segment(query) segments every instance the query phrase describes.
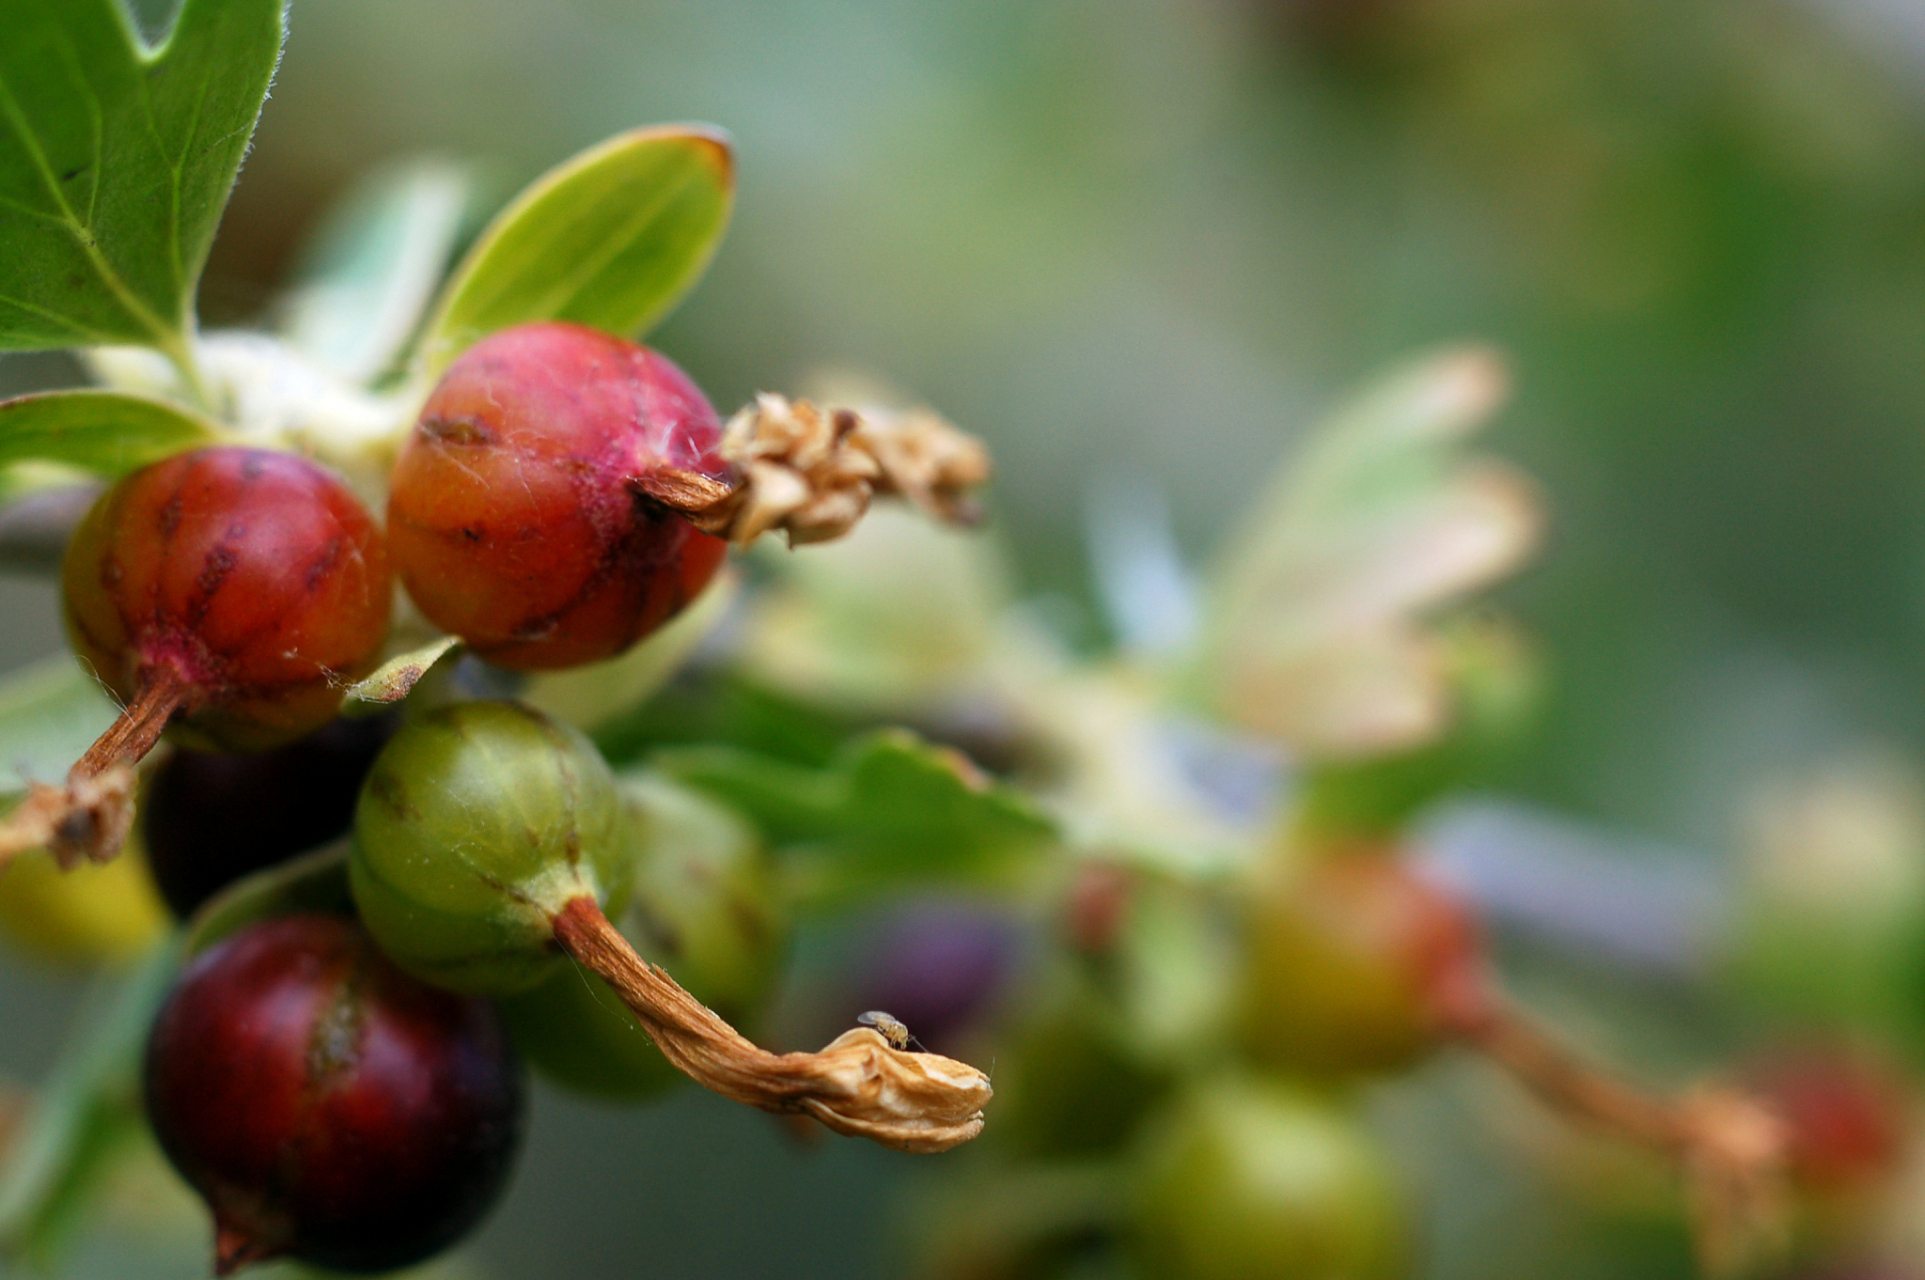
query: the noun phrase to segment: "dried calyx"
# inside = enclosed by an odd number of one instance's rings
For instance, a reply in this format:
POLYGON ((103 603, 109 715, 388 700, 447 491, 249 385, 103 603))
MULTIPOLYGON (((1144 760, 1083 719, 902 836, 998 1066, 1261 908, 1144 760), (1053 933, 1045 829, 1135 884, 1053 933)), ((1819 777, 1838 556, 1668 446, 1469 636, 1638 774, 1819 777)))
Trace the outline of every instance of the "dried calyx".
POLYGON ((980 514, 970 494, 990 478, 990 459, 981 442, 925 409, 895 415, 823 408, 805 400, 791 401, 776 394, 763 394, 727 422, 718 452, 734 469, 732 480, 720 480, 698 472, 665 468, 641 480, 647 495, 681 512, 698 528, 741 545, 771 530, 784 530, 792 546, 830 540, 849 532, 877 494, 903 497, 940 520, 972 524, 980 514))
POLYGON ((865 1025, 843 1033, 819 1052, 773 1054, 754 1045, 680 987, 666 972, 641 959, 590 898, 570 901, 554 919, 555 937, 568 954, 611 984, 670 1062, 701 1085, 733 1100, 768 1111, 805 1113, 844 1135, 868 1138, 900 1150, 922 1153, 945 1151, 976 1136, 983 1127, 983 1108, 993 1092, 986 1075, 971 1066, 943 1056, 897 1049, 879 1030, 865 1025))

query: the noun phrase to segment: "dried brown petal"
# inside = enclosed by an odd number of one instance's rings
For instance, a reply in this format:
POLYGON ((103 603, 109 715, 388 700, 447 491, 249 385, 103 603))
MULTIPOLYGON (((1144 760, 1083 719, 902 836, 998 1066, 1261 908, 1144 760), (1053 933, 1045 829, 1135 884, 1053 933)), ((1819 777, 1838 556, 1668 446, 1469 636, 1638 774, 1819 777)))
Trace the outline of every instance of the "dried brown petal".
POLYGON ((939 1055, 898 1050, 873 1028, 859 1027, 843 1034, 818 1053, 774 1054, 755 1046, 679 986, 667 973, 639 958, 589 897, 572 900, 554 920, 554 935, 565 951, 616 989, 669 1061, 702 1085, 733 1100, 773 1112, 809 1114, 839 1133, 868 1138, 896 1149, 918 1153, 943 1151, 977 1136, 983 1125, 982 1109, 993 1093, 988 1077, 971 1066, 939 1055))
POLYGON ((121 849, 132 827, 134 769, 125 763, 115 763, 96 773, 73 769, 65 786, 31 783, 27 797, 0 824, 0 870, 17 855, 36 849, 47 849, 63 869, 70 869, 84 859, 106 863, 121 849))
POLYGON ((874 494, 901 495, 943 521, 971 522, 977 515, 969 493, 990 478, 989 458, 984 445, 924 409, 897 416, 865 416, 849 409, 826 410, 810 402, 765 393, 729 419, 719 450, 736 471, 733 486, 691 473, 670 471, 640 479, 642 491, 682 513, 699 528, 742 544, 775 528, 787 532, 792 546, 843 536, 864 515, 874 494))

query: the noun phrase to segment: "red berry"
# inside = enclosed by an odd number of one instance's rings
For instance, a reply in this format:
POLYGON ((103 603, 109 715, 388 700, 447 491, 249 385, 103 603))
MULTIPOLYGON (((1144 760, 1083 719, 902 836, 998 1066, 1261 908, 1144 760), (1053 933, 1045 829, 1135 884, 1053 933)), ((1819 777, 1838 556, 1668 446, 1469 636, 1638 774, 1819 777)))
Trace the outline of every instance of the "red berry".
POLYGON ((303 914, 264 921, 215 945, 189 965, 157 1017, 148 1045, 145 1074, 147 1112, 161 1146, 180 1173, 207 1201, 215 1218, 217 1273, 282 1255, 338 1270, 374 1273, 411 1264, 454 1242, 478 1222, 503 1190, 519 1142, 526 1099, 521 1068, 498 1017, 486 1002, 426 987, 391 966, 352 918, 303 914))
POLYGON ((1477 1014, 1484 993, 1481 937, 1473 916, 1458 900, 1414 876, 1399 858, 1372 850, 1333 853, 1252 898, 1244 1005, 1246 1042, 1258 1061, 1295 1072, 1342 1075, 1395 1069, 1408 1066, 1477 1014))
POLYGON ((435 624, 460 637, 489 662, 516 669, 558 669, 616 655, 665 622, 701 591, 723 559, 726 546, 643 493, 641 482, 664 467, 719 478, 728 472, 716 451, 722 428, 712 406, 682 371, 656 351, 577 325, 543 322, 501 331, 474 345, 451 366, 426 403, 394 470, 388 520, 397 571, 412 599, 435 624))
POLYGON ((74 534, 62 569, 66 619, 75 650, 124 703, 134 703, 160 683, 179 685, 179 730, 197 745, 227 750, 256 750, 293 740, 335 717, 342 684, 371 670, 385 638, 392 598, 384 539, 366 510, 337 477, 306 459, 277 451, 223 446, 180 454, 125 477, 95 504, 74 534))
POLYGON ((1787 1166, 1799 1187, 1821 1195, 1846 1195, 1875 1188, 1895 1173, 1906 1146, 1909 1100, 1899 1078, 1885 1066, 1862 1052, 1835 1044, 1817 1044, 1781 1048, 1752 1062, 1741 1074, 1741 1080, 1787 1127, 1787 1166))

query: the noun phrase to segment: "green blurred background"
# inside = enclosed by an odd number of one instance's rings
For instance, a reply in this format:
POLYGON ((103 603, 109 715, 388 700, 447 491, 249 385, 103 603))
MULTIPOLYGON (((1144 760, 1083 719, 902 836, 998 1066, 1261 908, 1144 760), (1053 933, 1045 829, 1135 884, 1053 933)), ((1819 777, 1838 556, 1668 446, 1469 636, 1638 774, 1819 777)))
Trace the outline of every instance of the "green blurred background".
MULTIPOLYGON (((1531 744, 1491 786, 1646 839, 1723 854, 1752 794, 1771 777, 1870 746, 1910 760, 1925 729, 1925 16, 1903 4, 1600 0, 868 0, 297 0, 286 57, 203 286, 210 325, 258 319, 323 207, 372 165, 425 152, 478 162, 502 194, 578 148, 638 122, 696 119, 728 127, 739 145, 739 213, 708 278, 655 338, 728 410, 757 389, 793 389, 824 366, 874 372, 988 439, 1000 467, 994 502, 1028 591, 1071 602, 1092 645, 1104 636, 1083 534, 1090 485, 1120 478, 1166 496, 1180 548, 1199 561, 1316 414, 1390 362, 1447 341, 1488 340, 1511 359, 1517 391, 1491 442, 1539 481, 1553 519, 1545 554, 1502 595, 1543 648, 1551 695, 1531 744)), ((686 1093, 668 1109, 610 1115, 543 1095, 530 1167, 473 1256, 495 1275, 889 1274, 896 1254, 886 1209, 916 1162, 843 1144, 796 1154, 759 1118, 686 1093)), ((0 1073, 30 1080, 50 1061, 80 988, 76 981, 8 961, 0 1073)), ((58 648, 47 586, 1 582, 8 665, 58 648)), ((70 378, 60 357, 0 360, 0 392, 70 378)))

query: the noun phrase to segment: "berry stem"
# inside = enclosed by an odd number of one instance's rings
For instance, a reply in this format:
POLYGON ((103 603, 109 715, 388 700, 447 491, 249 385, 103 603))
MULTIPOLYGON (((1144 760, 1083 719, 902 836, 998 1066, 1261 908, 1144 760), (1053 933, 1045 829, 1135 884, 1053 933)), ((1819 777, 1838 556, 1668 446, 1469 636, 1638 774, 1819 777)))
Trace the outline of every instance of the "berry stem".
POLYGON ((218 1277, 226 1277, 246 1267, 282 1256, 286 1250, 260 1240, 240 1226, 216 1219, 214 1274, 218 1277))
POLYGON ((818 1053, 773 1054, 754 1045, 683 989, 666 972, 640 958, 589 896, 571 899, 553 921, 554 936, 565 952, 614 987, 670 1062, 700 1084, 732 1100, 773 1112, 810 1114, 835 1131, 910 1152, 940 1152, 973 1138, 982 1128, 982 1107, 992 1093, 987 1077, 970 1066, 938 1055, 897 1050, 875 1029, 861 1026, 843 1034, 818 1053))
POLYGON ((0 871, 21 853, 45 847, 64 868, 71 868, 84 858, 103 863, 118 854, 131 826, 134 766, 150 752, 175 714, 197 707, 203 698, 200 688, 169 662, 159 662, 143 668, 138 694, 70 769, 63 787, 31 783, 27 798, 0 823, 0 871))
POLYGON ((1759 1257, 1782 1248, 1788 1219, 1785 1184, 1786 1136, 1783 1122, 1756 1101, 1731 1089, 1703 1088, 1677 1098, 1657 1098, 1627 1084, 1579 1056, 1530 1015, 1488 991, 1481 999, 1461 1003, 1448 1021, 1453 1038, 1498 1065, 1560 1116, 1652 1149, 1678 1163, 1686 1181, 1700 1263, 1705 1275, 1724 1277, 1745 1273, 1759 1257))

